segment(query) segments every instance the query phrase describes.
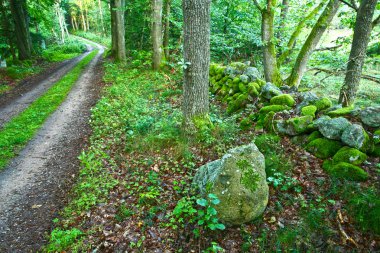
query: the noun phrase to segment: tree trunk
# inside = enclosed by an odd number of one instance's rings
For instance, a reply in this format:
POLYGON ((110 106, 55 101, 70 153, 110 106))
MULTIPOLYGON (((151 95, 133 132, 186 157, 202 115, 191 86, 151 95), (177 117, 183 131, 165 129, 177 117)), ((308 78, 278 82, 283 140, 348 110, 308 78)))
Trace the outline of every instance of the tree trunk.
POLYGON ((190 132, 198 127, 200 123, 208 119, 209 105, 209 78, 210 56, 210 10, 211 0, 184 0, 182 3, 184 19, 184 42, 183 46, 185 67, 184 71, 183 102, 184 126, 185 131, 190 132))
POLYGON ((290 75, 287 81, 287 85, 298 87, 304 73, 306 69, 309 58, 319 42, 323 34, 331 22, 333 18, 337 12, 341 3, 340 0, 330 0, 325 9, 314 26, 306 41, 303 45, 299 53, 294 66, 290 75))
POLYGON ((111 20, 111 55, 115 57, 116 56, 117 46, 117 34, 116 13, 116 9, 115 0, 110 0, 110 8, 111 16, 110 14, 111 20))
POLYGON ((10 0, 11 11, 15 27, 16 42, 19 54, 19 59, 22 60, 30 59, 32 51, 32 45, 31 38, 29 30, 29 24, 27 14, 26 0, 10 0))
POLYGON ((115 27, 116 48, 115 57, 116 55, 116 60, 120 61, 124 61, 126 59, 125 38, 125 26, 124 22, 125 18, 124 19, 125 7, 125 0, 115 0, 115 6, 116 12, 115 19, 116 29, 115 27))
POLYGON ((170 20, 171 4, 171 0, 166 0, 165 5, 165 19, 164 36, 163 45, 165 58, 168 62, 169 61, 170 55, 169 43, 170 33, 170 20))
POLYGON ((100 16, 101 24, 102 33, 105 35, 106 33, 104 24, 103 11, 101 1, 102 0, 98 0, 99 12, 100 16))
POLYGON ((83 3, 82 1, 84 0, 79 0, 78 5, 79 3, 79 8, 81 16, 82 22, 82 28, 85 33, 87 30, 86 19, 85 21, 84 10, 83 3))
POLYGON ((263 61, 265 78, 267 82, 270 82, 278 86, 282 85, 282 81, 280 73, 277 67, 276 51, 275 47, 274 38, 274 13, 275 13, 274 9, 276 5, 276 0, 268 0, 266 8, 262 10, 262 25, 261 30, 262 28, 263 55, 263 61))
POLYGON ((163 48, 162 39, 162 16, 163 0, 152 0, 152 33, 151 38, 152 36, 153 54, 153 69, 157 71, 160 67, 162 58, 162 46, 163 48))
POLYGON ((320 3, 317 7, 310 12, 310 14, 300 21, 291 36, 288 42, 285 50, 280 56, 278 60, 278 66, 280 67, 283 62, 288 58, 292 51, 295 45, 295 43, 302 30, 305 26, 307 21, 308 21, 314 18, 322 8, 324 4, 320 3))
POLYGON ((356 18, 356 24, 355 24, 353 40, 346 73, 344 84, 341 89, 340 94, 339 102, 344 106, 348 106, 352 105, 355 99, 357 91, 359 86, 362 73, 363 64, 366 56, 366 52, 370 37, 372 29, 372 20, 377 2, 377 0, 362 0, 356 18))

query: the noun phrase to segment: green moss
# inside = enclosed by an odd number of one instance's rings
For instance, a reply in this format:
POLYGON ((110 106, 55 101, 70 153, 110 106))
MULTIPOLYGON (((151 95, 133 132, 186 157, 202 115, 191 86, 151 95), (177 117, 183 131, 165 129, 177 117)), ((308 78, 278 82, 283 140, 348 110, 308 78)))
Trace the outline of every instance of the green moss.
POLYGON ((240 123, 240 129, 244 130, 248 130, 249 128, 253 126, 253 119, 252 121, 251 117, 246 117, 248 118, 244 118, 240 123))
POLYGON ((308 126, 312 123, 313 119, 311 116, 303 116, 301 117, 297 117, 289 119, 284 122, 285 121, 279 121, 276 126, 277 126, 277 130, 281 133, 293 136, 298 135, 304 133, 308 131, 308 126))
POLYGON ((240 92, 245 93, 247 92, 247 85, 241 82, 240 84, 239 82, 239 88, 240 92))
POLYGON ((212 123, 210 118, 208 114, 204 114, 206 115, 199 115, 192 118, 193 123, 195 127, 199 130, 210 129, 214 128, 214 125, 212 123))
POLYGON ((230 114, 234 112, 238 111, 238 110, 243 108, 247 102, 248 96, 248 94, 239 94, 239 96, 234 100, 230 101, 229 105, 228 103, 227 113, 230 114))
POLYGON ((306 106, 301 109, 301 115, 304 116, 313 116, 311 117, 315 118, 315 114, 317 110, 317 107, 313 105, 308 105, 310 106, 306 106))
POLYGON ((283 111, 289 109, 289 107, 284 105, 269 105, 271 106, 266 106, 260 109, 259 113, 261 114, 265 114, 271 112, 278 112, 283 111))
POLYGON ((377 130, 374 132, 373 139, 375 145, 380 143, 380 129, 378 130, 377 130))
POLYGON ((258 89, 256 87, 257 84, 255 83, 249 83, 248 86, 248 94, 254 97, 257 97, 259 94, 258 89))
POLYGON ((331 107, 332 105, 332 103, 330 99, 325 97, 323 98, 322 98, 316 101, 314 104, 317 108, 317 111, 320 111, 325 110, 331 107))
POLYGON ((240 169, 242 173, 241 182, 246 188, 251 190, 253 192, 257 189, 258 183, 260 180, 260 175, 254 171, 254 170, 251 164, 246 160, 240 160, 236 162, 239 169, 240 169))
POLYGON ((323 136, 319 131, 315 131, 311 133, 308 138, 307 141, 309 143, 319 138, 322 138, 323 136))
POLYGON ((265 117, 263 121, 263 126, 268 132, 272 132, 274 131, 273 126, 273 121, 275 114, 275 112, 271 111, 273 112, 269 112, 265 117))
POLYGON ((238 84, 240 82, 240 78, 239 77, 235 77, 233 80, 233 81, 234 84, 238 84))
POLYGON ((332 111, 328 112, 327 114, 328 116, 335 117, 344 116, 349 114, 353 111, 354 107, 355 106, 351 106, 349 107, 345 107, 332 111))
POLYGON ((380 144, 378 144, 374 146, 374 150, 372 151, 371 155, 375 157, 379 157, 380 159, 380 144))
POLYGON ((317 157, 323 159, 325 159, 334 156, 337 152, 342 146, 342 144, 338 141, 336 141, 324 138, 319 138, 312 141, 306 146, 306 150, 312 153, 317 157))
POLYGON ((367 158, 367 154, 363 153, 357 149, 348 147, 343 147, 334 155, 333 159, 333 163, 336 164, 343 162, 350 163, 354 165, 359 165, 363 163, 367 158))
POLYGON ((216 72, 215 70, 216 74, 217 74, 221 76, 224 76, 224 72, 226 68, 225 66, 219 66, 216 68, 216 72))
POLYGON ((323 164, 323 169, 332 176, 338 178, 340 178, 352 181, 364 181, 368 179, 368 174, 361 168, 355 165, 348 163, 344 162, 340 162, 336 164, 330 161, 325 161, 323 164))
POLYGON ((273 105, 285 105, 291 107, 293 107, 295 105, 295 101, 293 97, 291 95, 287 94, 284 94, 273 97, 270 101, 270 104, 273 105))
POLYGON ((260 79, 256 80, 256 81, 260 86, 261 87, 265 85, 266 83, 264 80, 260 79))

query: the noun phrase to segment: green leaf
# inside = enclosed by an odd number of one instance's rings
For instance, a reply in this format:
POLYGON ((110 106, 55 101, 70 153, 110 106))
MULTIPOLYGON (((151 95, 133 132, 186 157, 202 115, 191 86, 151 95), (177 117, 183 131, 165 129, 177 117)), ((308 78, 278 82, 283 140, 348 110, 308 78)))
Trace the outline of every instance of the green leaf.
POLYGON ((218 197, 214 194, 210 194, 212 193, 208 194, 208 197, 211 199, 218 199, 218 197))
POLYGON ((196 202, 198 205, 205 207, 207 204, 208 203, 206 199, 197 199, 196 202))
POLYGON ((205 221, 203 220, 199 220, 198 223, 198 225, 203 225, 205 221))
POLYGON ((225 225, 220 223, 219 223, 215 225, 215 228, 220 230, 224 230, 225 229, 225 225))
POLYGON ((219 199, 215 199, 211 200, 211 203, 215 205, 217 205, 221 202, 220 201, 219 199))

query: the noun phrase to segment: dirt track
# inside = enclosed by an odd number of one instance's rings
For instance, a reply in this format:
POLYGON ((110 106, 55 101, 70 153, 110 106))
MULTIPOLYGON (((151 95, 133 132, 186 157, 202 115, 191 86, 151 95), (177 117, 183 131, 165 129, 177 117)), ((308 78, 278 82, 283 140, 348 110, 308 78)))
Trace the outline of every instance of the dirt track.
MULTIPOLYGON (((52 219, 57 215, 57 211, 65 204, 67 192, 75 178, 78 168, 78 161, 77 157, 85 144, 89 133, 88 121, 90 114, 90 109, 96 102, 100 89, 101 77, 100 64, 104 49, 99 45, 100 51, 84 71, 65 101, 48 119, 34 138, 0 175, 0 252, 37 252, 46 242, 46 236, 50 231, 52 224, 52 219)), ((42 83, 35 87, 44 87, 42 83)), ((3 115, 1 110, 0 125, 3 115)), ((16 108, 22 108, 16 103, 16 108)))

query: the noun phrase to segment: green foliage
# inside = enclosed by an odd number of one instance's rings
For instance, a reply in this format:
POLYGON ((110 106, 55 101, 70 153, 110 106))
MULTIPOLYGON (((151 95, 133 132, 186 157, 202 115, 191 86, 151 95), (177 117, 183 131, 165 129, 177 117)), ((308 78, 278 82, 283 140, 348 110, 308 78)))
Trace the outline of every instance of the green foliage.
POLYGON ((33 137, 36 132, 42 125, 48 116, 55 111, 58 106, 64 101, 71 88, 79 77, 82 71, 97 53, 96 50, 83 59, 79 64, 59 81, 44 94, 36 100, 25 110, 6 124, 0 132, 0 169, 3 169, 7 164, 9 160, 16 156, 20 149, 33 137))
POLYGON ((214 207, 220 203, 220 201, 215 194, 208 194, 206 198, 197 198, 194 196, 188 197, 184 197, 179 200, 171 215, 171 226, 176 229, 178 226, 183 227, 186 225, 191 224, 195 225, 193 232, 196 237, 200 237, 204 231, 224 230, 225 226, 221 223, 219 221, 217 217, 217 212, 214 207))
MULTIPOLYGON (((19 80, 23 79, 28 76, 36 74, 42 71, 42 68, 38 66, 33 66, 33 63, 28 61, 24 61, 18 64, 14 64, 11 66, 6 68, 5 71, 5 75, 9 77, 14 80, 19 80)), ((1 78, 1 74, 0 72, 0 76, 1 78)))
POLYGON ((65 42, 67 43, 61 44, 55 44, 50 46, 45 50, 43 51, 42 56, 45 59, 52 62, 56 62, 65 60, 76 57, 82 53, 86 50, 86 45, 82 42, 78 40, 72 39, 65 42))
POLYGON ((57 228, 52 231, 49 241, 49 243, 46 247, 45 250, 48 252, 62 252, 66 250, 68 246, 72 245, 79 238, 83 235, 83 232, 75 228, 68 230, 62 230, 57 228))
POLYGON ((268 177, 267 179, 268 183, 273 185, 275 189, 276 188, 277 188, 282 191, 294 190, 295 192, 299 193, 302 191, 302 187, 298 181, 299 180, 297 180, 282 173, 274 173, 272 177, 268 177))
POLYGON ((105 36, 101 34, 87 31, 88 32, 80 31, 76 31, 73 33, 77 36, 82 37, 89 40, 93 41, 102 45, 106 47, 111 47, 111 38, 107 36, 105 36))

